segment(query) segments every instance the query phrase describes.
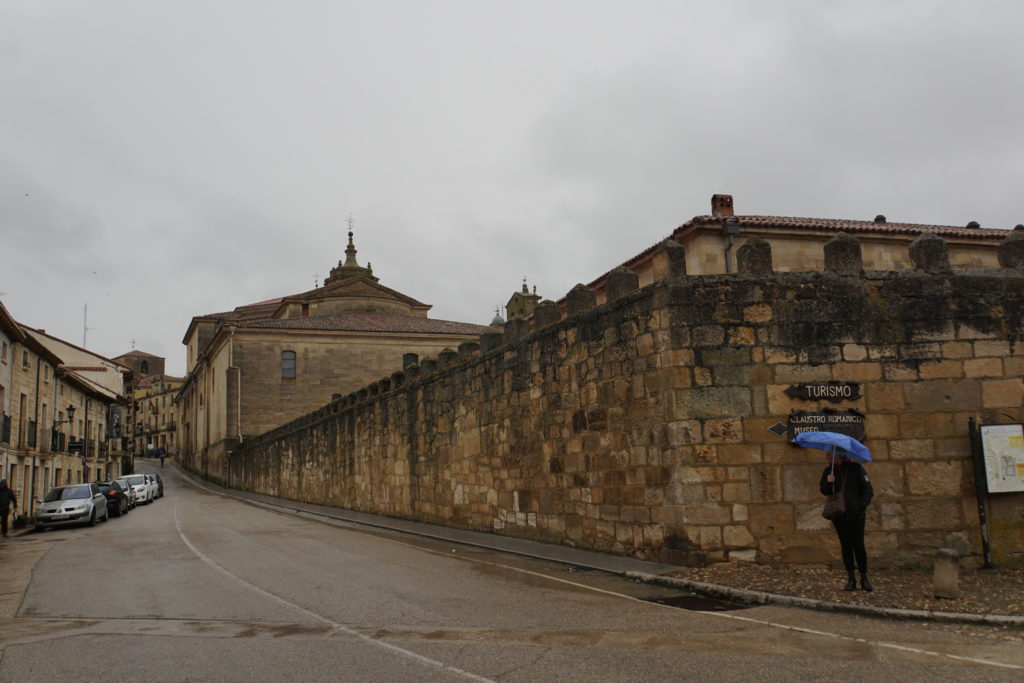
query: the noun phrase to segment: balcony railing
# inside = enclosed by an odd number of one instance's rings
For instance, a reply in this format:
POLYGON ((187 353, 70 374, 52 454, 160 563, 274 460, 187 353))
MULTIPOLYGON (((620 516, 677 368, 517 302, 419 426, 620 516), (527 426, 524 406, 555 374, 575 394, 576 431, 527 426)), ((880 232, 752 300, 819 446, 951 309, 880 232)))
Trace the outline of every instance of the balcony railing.
POLYGON ((11 416, 4 413, 0 422, 0 443, 10 444, 11 430, 11 416))

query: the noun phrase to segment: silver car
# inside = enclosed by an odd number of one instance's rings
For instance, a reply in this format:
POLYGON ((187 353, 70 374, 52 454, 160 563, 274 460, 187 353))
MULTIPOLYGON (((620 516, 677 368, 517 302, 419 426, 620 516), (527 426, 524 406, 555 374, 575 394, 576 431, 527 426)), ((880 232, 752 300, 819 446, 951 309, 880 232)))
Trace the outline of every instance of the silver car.
POLYGON ((128 504, 129 510, 134 509, 137 505, 137 495, 134 488, 126 478, 122 477, 116 478, 116 480, 124 490, 128 498, 128 504))
POLYGON ((108 514, 106 500, 97 483, 83 483, 51 488, 36 508, 34 523, 37 529, 42 530, 52 527, 80 524, 84 523, 94 525, 100 521, 108 521, 108 514))

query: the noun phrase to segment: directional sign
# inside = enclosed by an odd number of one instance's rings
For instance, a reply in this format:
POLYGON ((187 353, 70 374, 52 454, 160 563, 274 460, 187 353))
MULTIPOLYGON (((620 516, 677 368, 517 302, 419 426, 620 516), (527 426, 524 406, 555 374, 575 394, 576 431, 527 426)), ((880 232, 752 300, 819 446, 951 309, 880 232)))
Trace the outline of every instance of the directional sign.
POLYGON ((864 414, 852 409, 848 410, 838 410, 825 408, 820 411, 794 411, 789 415, 788 428, 790 438, 801 432, 827 431, 845 434, 859 440, 864 440, 866 435, 864 414))
POLYGON ((792 385, 783 392, 792 398, 814 401, 826 400, 835 403, 860 399, 860 383, 839 381, 829 381, 827 382, 811 382, 792 385))
POLYGON ((73 453, 79 453, 83 452, 84 448, 84 440, 68 440, 68 452, 73 453))

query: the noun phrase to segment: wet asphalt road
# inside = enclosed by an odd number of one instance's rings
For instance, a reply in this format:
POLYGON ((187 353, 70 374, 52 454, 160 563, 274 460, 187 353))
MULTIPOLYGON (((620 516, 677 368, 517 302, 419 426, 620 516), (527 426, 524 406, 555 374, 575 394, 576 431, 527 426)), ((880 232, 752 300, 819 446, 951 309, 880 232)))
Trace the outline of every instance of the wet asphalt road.
MULTIPOLYGON (((675 592, 595 572, 575 571, 562 565, 277 513, 195 488, 169 467, 163 469, 166 497, 98 527, 51 531, 8 540, 0 549, 0 680, 39 681, 73 677, 88 680, 364 680, 368 681, 465 680, 535 681, 772 680, 1021 680, 1024 676, 1024 648, 996 630, 965 634, 952 629, 774 607, 703 612, 651 603, 685 597, 675 592)), ((684 606, 711 609, 717 606, 682 599, 684 606)), ((142 462, 142 472, 159 464, 142 462)))

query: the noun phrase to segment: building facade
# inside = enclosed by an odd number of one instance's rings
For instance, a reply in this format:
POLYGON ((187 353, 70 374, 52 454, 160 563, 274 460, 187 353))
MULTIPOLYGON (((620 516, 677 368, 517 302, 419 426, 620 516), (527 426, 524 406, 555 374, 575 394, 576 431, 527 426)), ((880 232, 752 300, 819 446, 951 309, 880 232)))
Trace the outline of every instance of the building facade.
POLYGON ((232 311, 194 317, 182 341, 187 349, 187 373, 177 397, 178 443, 183 465, 212 479, 221 480, 229 452, 247 437, 259 434, 326 404, 374 379, 401 369, 412 357, 432 356, 482 334, 486 326, 428 318, 429 305, 382 285, 369 267, 359 266, 351 231, 344 260, 332 269, 322 286, 303 293, 239 307, 232 311))
MULTIPOLYGON (((61 341, 18 323, 0 302, 0 401, 4 409, 0 429, 0 465, 24 512, 31 514, 33 500, 40 498, 52 486, 78 482, 104 480, 121 474, 126 466, 114 426, 121 418, 124 401, 121 395, 88 376, 89 370, 79 372, 76 367, 95 368, 91 374, 106 373, 106 366, 117 365, 93 353, 87 366, 72 365, 54 351, 61 341), (45 335, 47 343, 40 341, 45 335)), ((79 350, 68 355, 80 362, 79 350)))
POLYGON ((165 374, 165 359, 136 349, 113 359, 131 369, 125 386, 129 399, 125 425, 126 447, 135 456, 156 456, 162 453, 172 457, 178 451, 177 434, 177 407, 174 400, 183 383, 184 379, 165 374))

